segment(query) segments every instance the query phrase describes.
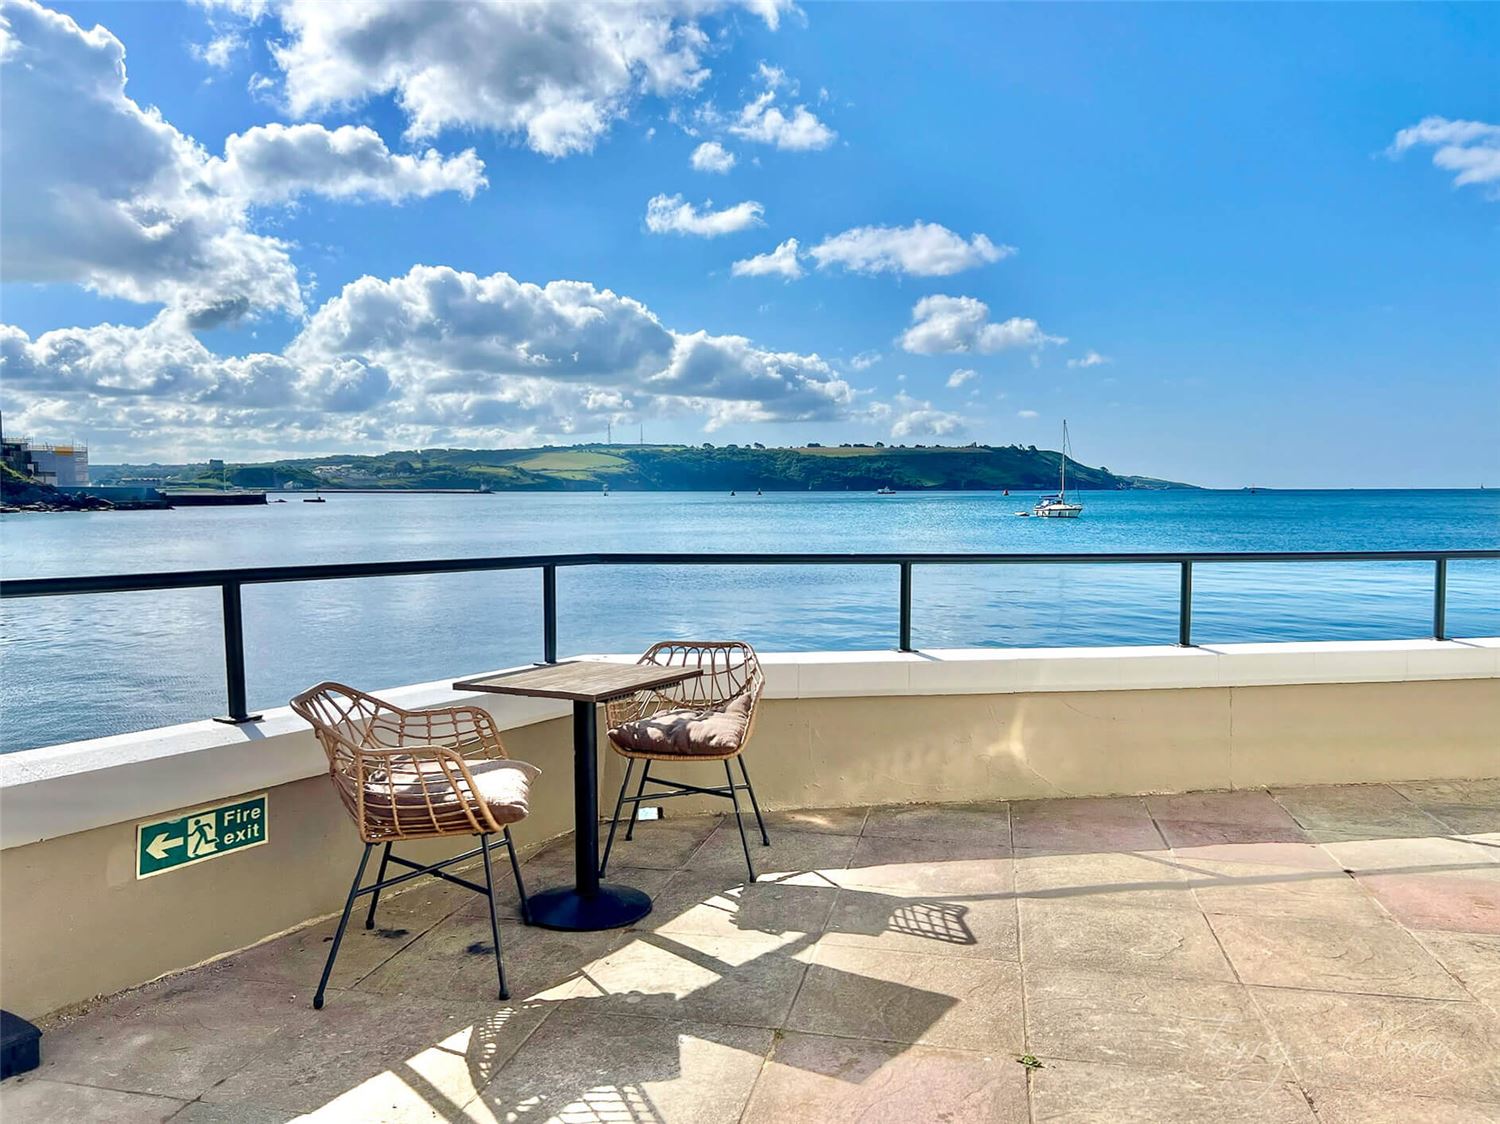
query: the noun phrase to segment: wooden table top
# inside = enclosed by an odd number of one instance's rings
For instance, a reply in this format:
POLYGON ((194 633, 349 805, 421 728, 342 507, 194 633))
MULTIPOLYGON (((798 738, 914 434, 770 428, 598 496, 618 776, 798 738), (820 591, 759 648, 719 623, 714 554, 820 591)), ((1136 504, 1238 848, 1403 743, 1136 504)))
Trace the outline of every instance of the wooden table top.
POLYGON ((560 663, 539 665, 491 677, 455 682, 452 688, 459 690, 563 699, 584 702, 600 702, 697 677, 703 673, 696 667, 667 667, 650 664, 631 664, 592 660, 577 660, 560 663))

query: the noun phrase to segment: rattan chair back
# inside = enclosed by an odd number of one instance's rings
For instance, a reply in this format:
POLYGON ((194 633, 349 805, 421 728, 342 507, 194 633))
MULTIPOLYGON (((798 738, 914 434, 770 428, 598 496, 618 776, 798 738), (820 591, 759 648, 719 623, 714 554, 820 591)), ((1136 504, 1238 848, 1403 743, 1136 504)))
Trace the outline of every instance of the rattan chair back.
POLYGON ((429 711, 408 711, 344 684, 323 682, 291 699, 291 709, 310 724, 327 756, 334 786, 366 842, 497 832, 504 828, 481 797, 469 767, 470 762, 507 757, 491 716, 479 707, 459 706, 429 711))
POLYGON ((607 719, 611 727, 671 710, 721 710, 731 702, 748 694, 751 726, 764 688, 764 675, 753 647, 745 641, 662 641, 652 645, 637 661, 668 667, 698 667, 703 671, 700 676, 610 702, 606 706, 607 719))

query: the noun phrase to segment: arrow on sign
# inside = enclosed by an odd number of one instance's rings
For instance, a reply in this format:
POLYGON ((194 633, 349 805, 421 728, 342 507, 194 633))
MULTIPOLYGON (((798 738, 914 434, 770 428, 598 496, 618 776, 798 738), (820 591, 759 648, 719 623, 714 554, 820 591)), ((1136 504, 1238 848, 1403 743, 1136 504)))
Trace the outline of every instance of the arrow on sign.
POLYGON ((147 854, 157 861, 161 861, 165 859, 170 848, 181 846, 185 843, 185 838, 172 838, 166 834, 162 834, 153 839, 145 848, 147 854))

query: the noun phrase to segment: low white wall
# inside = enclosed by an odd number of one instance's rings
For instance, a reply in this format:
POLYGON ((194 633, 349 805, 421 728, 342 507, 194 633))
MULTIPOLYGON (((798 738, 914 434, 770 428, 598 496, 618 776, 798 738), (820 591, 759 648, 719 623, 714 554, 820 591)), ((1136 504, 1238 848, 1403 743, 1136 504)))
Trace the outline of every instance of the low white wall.
MULTIPOLYGON (((790 699, 1107 691, 1333 683, 1396 682, 1500 677, 1500 638, 1475 639, 1221 645, 1186 648, 1159 646, 1041 649, 762 653, 769 699, 790 699)), ((326 758, 304 723, 285 707, 266 711, 262 720, 235 727, 210 720, 0 755, 0 850, 214 801, 228 794, 254 791, 325 773, 326 758)), ((568 703, 455 692, 448 682, 402 686, 377 692, 399 705, 414 709, 474 701, 488 708, 504 731, 568 716, 568 703)), ((633 661, 632 655, 580 657, 633 661)))
MULTIPOLYGON (((766 655, 768 690, 749 755, 758 795, 766 808, 1010 799, 1405 779, 1478 777, 1500 775, 1500 640, 1171 648, 766 655)), ((240 728, 205 722, 0 757, 0 995, 5 1007, 31 1017, 226 953, 340 907, 359 847, 353 825, 328 784, 325 759, 310 731, 285 709, 240 728), (145 880, 135 879, 136 823, 263 790, 269 794, 269 843, 145 880)), ((571 740, 568 704, 478 696, 502 724, 511 754, 544 770, 516 839, 523 851, 572 828, 571 740)), ((379 692, 408 707, 440 705, 461 698, 445 683, 379 692)), ((610 809, 622 770, 617 754, 601 754, 601 808, 610 809)), ((412 856, 430 855, 446 843, 417 845, 412 856)), ((690 797, 671 806, 674 816, 697 803, 690 797)))

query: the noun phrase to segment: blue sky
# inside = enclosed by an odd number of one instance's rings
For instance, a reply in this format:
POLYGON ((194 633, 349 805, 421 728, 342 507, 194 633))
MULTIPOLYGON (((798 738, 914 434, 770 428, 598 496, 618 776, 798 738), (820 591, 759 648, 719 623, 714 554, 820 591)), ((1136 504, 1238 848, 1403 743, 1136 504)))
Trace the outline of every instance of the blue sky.
POLYGON ((3 138, 3 398, 7 429, 91 440, 95 460, 320 453, 431 445, 495 446, 637 434, 654 441, 1055 443, 1065 415, 1084 462, 1220 486, 1467 486, 1500 483, 1500 14, 1497 6, 727 5, 695 15, 653 4, 598 39, 574 5, 546 9, 397 3, 387 10, 239 0, 232 5, 54 4, 77 28, 29 3, 7 3, 3 138), (727 172, 695 170, 689 158, 710 142, 735 158, 727 172), (733 265, 781 248, 781 272, 735 275, 733 265), (112 40, 122 44, 128 83, 110 85, 112 40), (113 229, 120 207, 148 234, 113 229))

